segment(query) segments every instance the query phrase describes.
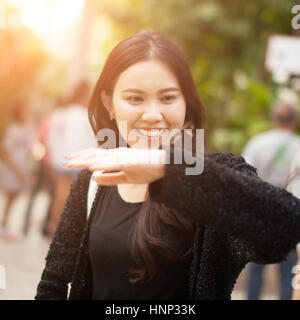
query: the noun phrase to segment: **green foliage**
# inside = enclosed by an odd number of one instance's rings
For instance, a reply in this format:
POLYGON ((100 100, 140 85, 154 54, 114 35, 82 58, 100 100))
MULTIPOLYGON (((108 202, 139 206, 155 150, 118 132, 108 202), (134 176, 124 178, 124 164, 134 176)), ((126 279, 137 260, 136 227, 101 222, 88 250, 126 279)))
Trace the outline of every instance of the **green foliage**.
POLYGON ((230 0, 162 0, 116 0, 113 5, 108 1, 95 1, 102 4, 102 10, 106 10, 114 23, 117 36, 121 39, 141 29, 146 29, 159 32, 169 37, 183 49, 190 63, 195 81, 207 113, 206 132, 211 153, 215 151, 240 153, 247 140, 255 134, 270 128, 269 113, 272 104, 276 98, 277 87, 264 69, 264 61, 267 39, 272 34, 292 34, 291 22, 292 16, 291 7, 297 3, 293 0, 254 0, 250 1, 230 0), (119 19, 120 15, 120 10, 123 14, 121 24, 119 19), (119 2, 123 3, 122 9, 120 9, 119 2))

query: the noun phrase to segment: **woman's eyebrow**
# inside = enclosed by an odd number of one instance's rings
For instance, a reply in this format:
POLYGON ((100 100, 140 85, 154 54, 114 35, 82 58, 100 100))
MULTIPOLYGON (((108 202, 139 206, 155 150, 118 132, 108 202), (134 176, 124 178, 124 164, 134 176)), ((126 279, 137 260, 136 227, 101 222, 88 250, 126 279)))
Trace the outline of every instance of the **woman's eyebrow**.
MULTIPOLYGON (((158 90, 159 93, 163 93, 169 91, 180 91, 180 89, 176 87, 169 87, 164 89, 158 90)), ((131 88, 129 88, 122 91, 123 92, 127 92, 140 93, 144 93, 144 91, 139 89, 131 88)))
POLYGON ((163 93, 169 91, 180 91, 180 89, 176 87, 168 87, 170 88, 166 88, 158 91, 159 93, 163 93))

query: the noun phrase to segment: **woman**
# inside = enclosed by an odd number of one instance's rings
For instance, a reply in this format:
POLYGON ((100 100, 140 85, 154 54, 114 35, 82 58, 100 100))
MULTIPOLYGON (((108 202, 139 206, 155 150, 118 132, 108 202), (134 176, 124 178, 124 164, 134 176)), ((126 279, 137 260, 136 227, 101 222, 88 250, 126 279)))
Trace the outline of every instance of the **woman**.
POLYGON ((89 116, 95 135, 102 140, 104 128, 108 137, 112 132, 122 137, 120 141, 101 144, 102 148, 85 150, 68 156, 66 168, 83 168, 71 190, 46 260, 46 264, 35 299, 229 299, 238 275, 249 261, 260 263, 275 263, 282 260, 300 239, 300 202, 287 191, 274 187, 258 178, 255 169, 233 154, 205 154, 205 171, 201 174, 186 174, 186 169, 191 169, 191 158, 187 157, 182 165, 174 160, 179 151, 192 157, 200 146, 194 144, 193 150, 184 146, 175 146, 174 138, 170 144, 164 143, 175 129, 190 127, 196 129, 204 129, 204 112, 187 62, 181 50, 172 42, 161 35, 153 32, 139 32, 119 43, 109 55, 95 88, 89 104, 89 116), (91 173, 99 185, 91 210, 87 213, 87 204, 91 173))
POLYGON ((18 195, 32 184, 32 174, 31 170, 32 160, 32 148, 34 141, 34 126, 31 119, 31 112, 28 104, 22 101, 18 101, 12 106, 11 115, 11 121, 6 130, 2 143, 2 151, 3 165, 0 176, 0 189, 5 192, 7 199, 1 222, 0 235, 1 238, 8 241, 14 241, 19 239, 18 236, 10 231, 8 225, 11 206, 18 195))

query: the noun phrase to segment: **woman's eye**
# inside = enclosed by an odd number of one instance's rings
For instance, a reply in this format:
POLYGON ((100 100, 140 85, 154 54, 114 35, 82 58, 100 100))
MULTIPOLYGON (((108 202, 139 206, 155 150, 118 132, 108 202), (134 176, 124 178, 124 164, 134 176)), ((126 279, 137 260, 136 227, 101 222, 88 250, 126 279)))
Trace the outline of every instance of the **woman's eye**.
POLYGON ((176 99, 176 96, 172 95, 167 95, 169 96, 164 96, 162 99, 163 101, 169 103, 176 99))
POLYGON ((142 100, 142 98, 137 96, 131 96, 126 98, 127 101, 135 103, 143 101, 142 100))

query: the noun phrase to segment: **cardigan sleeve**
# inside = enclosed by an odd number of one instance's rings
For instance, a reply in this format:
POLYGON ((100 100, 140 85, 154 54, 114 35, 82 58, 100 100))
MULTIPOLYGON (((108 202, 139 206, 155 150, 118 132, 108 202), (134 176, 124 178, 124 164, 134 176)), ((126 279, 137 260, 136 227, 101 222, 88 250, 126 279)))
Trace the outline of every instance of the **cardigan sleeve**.
POLYGON ((68 284, 72 279, 73 269, 75 264, 76 254, 79 247, 83 229, 86 219, 86 210, 87 188, 89 181, 89 173, 84 170, 79 173, 79 174, 77 179, 73 183, 57 228, 49 249, 46 259, 46 264, 37 288, 37 293, 34 299, 43 300, 67 300, 68 284))
POLYGON ((165 176, 149 185, 149 195, 154 201, 159 202, 183 214, 193 218, 202 225, 211 227, 220 232, 228 234, 236 253, 246 262, 252 261, 263 264, 281 262, 300 240, 300 201, 290 193, 283 189, 271 185, 258 177, 255 168, 245 162, 242 157, 231 154, 204 155, 204 172, 199 175, 186 175, 185 170, 187 166, 185 163, 181 165, 171 163, 166 165, 165 176))

